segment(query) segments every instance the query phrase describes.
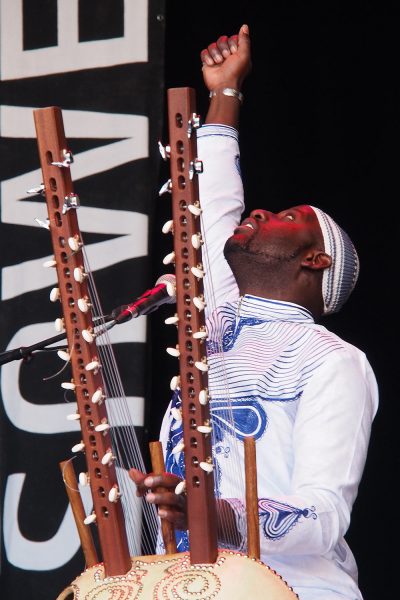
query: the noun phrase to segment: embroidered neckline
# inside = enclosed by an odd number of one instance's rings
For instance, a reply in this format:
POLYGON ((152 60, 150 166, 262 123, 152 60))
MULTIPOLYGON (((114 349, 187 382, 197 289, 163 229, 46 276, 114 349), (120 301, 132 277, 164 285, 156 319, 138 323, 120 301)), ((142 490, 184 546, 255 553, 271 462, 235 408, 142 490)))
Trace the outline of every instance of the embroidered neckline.
POLYGON ((237 299, 237 303, 235 313, 237 324, 242 318, 251 317, 255 317, 262 320, 291 321, 295 322, 314 323, 314 319, 311 313, 304 307, 294 303, 281 300, 274 300, 259 296, 248 294, 243 294, 237 299))

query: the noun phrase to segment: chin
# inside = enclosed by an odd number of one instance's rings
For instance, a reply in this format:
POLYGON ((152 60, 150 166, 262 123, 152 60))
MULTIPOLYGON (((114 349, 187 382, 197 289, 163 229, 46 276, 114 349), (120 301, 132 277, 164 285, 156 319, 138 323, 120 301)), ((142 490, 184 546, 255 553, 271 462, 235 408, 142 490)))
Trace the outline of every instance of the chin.
POLYGON ((245 252, 247 248, 247 242, 248 242, 242 234, 235 234, 228 238, 225 244, 223 252, 226 259, 228 260, 227 256, 231 253, 241 252, 245 252))
POLYGON ((248 271, 249 265, 249 256, 247 252, 245 247, 240 243, 236 236, 230 237, 225 244, 223 252, 226 260, 233 273, 234 276, 239 286, 239 280, 241 280, 241 273, 248 271))

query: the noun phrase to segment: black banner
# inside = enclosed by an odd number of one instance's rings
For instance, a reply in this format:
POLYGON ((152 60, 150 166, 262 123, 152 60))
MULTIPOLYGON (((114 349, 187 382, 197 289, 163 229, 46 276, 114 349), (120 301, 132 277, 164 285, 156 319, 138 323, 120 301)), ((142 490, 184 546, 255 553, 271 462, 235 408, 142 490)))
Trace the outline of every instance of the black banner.
MULTIPOLYGON (((42 183, 33 116, 33 109, 58 105, 62 110, 66 137, 75 158, 71 168, 74 189, 81 201, 78 217, 90 264, 104 312, 130 302, 154 284, 149 273, 149 225, 157 192, 159 161, 157 143, 162 128, 163 86, 164 1, 138 0, 38 0, 1 0, 1 73, 0 80, 1 172, 1 283, 0 338, 1 380, 0 431, 2 520, 1 593, 6 598, 52 599, 84 569, 84 559, 58 463, 71 456, 71 447, 80 440, 78 425, 65 417, 75 409, 60 387, 62 363, 55 352, 36 352, 24 360, 5 361, 3 352, 31 345, 56 335, 53 322, 60 316, 60 304, 49 302, 49 293, 56 281, 55 269, 42 267, 52 256, 50 236, 45 226, 47 213, 44 198, 31 190, 42 183)), ((142 317, 114 330, 111 336, 132 417, 139 431, 143 427, 146 386, 146 317, 142 317)))

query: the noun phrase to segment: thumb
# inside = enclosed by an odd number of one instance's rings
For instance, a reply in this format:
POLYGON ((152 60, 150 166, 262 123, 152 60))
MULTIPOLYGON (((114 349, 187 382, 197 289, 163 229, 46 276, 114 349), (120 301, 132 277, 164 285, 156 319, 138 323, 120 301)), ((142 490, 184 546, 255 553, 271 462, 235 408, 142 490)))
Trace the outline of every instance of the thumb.
POLYGON ((132 480, 137 484, 141 483, 144 479, 145 478, 145 474, 138 470, 134 468, 131 468, 129 471, 129 475, 132 480))
POLYGON ((239 31, 238 40, 238 46, 243 48, 243 46, 247 46, 248 47, 250 45, 249 28, 247 24, 243 24, 240 29, 239 31))

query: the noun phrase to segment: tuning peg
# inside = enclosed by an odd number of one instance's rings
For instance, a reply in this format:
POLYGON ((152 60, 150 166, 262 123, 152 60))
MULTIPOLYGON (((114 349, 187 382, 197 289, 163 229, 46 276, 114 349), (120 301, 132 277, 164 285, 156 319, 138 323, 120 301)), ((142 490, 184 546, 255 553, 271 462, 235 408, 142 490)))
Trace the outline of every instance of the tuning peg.
POLYGON ((185 492, 186 488, 186 484, 185 480, 183 480, 179 482, 175 488, 175 494, 179 495, 185 492))
POLYGON ((76 267, 74 270, 73 275, 76 282, 81 283, 83 282, 86 277, 88 277, 88 275, 87 275, 82 267, 76 267))
POLYGON ((98 388, 93 394, 91 399, 92 403, 97 404, 101 404, 106 397, 103 393, 103 392, 102 388, 98 388))
POLYGON ((167 265, 175 262, 175 252, 173 251, 165 256, 163 260, 163 264, 167 265))
POLYGON ((188 120, 188 125, 187 134, 189 139, 190 139, 193 132, 193 129, 197 129, 200 125, 200 117, 197 113, 192 113, 192 115, 189 121, 188 120))
POLYGON ((110 490, 108 496, 109 501, 115 503, 116 503, 121 495, 121 494, 117 485, 114 485, 110 490))
POLYGON ((74 384, 72 380, 71 382, 65 382, 61 383, 61 387, 64 389, 69 390, 75 390, 76 388, 75 382, 74 384))
POLYGON ((70 209, 75 209, 79 208, 80 204, 80 201, 78 195, 74 193, 71 193, 64 197, 64 201, 63 205, 62 212, 63 215, 67 213, 70 209))
POLYGON ((199 249, 204 242, 203 243, 202 237, 200 233, 197 233, 192 235, 191 240, 192 245, 195 249, 199 249))
POLYGON ((166 284, 166 290, 169 296, 175 299, 176 295, 176 283, 169 281, 166 284))
POLYGON ((172 407, 174 408, 171 408, 170 412, 173 418, 177 421, 182 421, 182 414, 180 410, 176 407, 172 407))
POLYGON ((165 146, 160 142, 162 141, 158 141, 158 145, 159 151, 164 161, 170 158, 170 153, 171 149, 170 145, 165 145, 165 146))
POLYGON ((203 294, 199 296, 193 298, 193 302, 196 307, 199 311, 201 311, 205 308, 206 304, 203 294))
POLYGON ((178 442, 171 451, 172 454, 175 455, 181 453, 184 449, 185 446, 183 440, 182 440, 178 442))
POLYGON ((199 432, 207 435, 211 433, 212 429, 213 428, 209 425, 209 421, 206 421, 203 425, 199 425, 197 428, 197 429, 199 432))
POLYGON ((68 244, 71 249, 73 252, 77 252, 83 245, 81 241, 79 240, 79 236, 77 235, 68 238, 68 244))
POLYGON ((96 521, 96 515, 93 511, 93 513, 86 517, 83 522, 84 522, 85 525, 88 525, 96 521))
POLYGON ((54 287, 50 292, 49 297, 51 302, 55 302, 60 299, 60 291, 58 287, 54 287))
MULTIPOLYGON (((48 230, 50 229, 50 222, 48 218, 47 217, 46 221, 43 221, 38 218, 35 218, 35 220, 38 224, 40 226, 48 230)), ((28 192, 29 194, 29 189, 28 192)))
POLYGON ((44 195, 45 189, 45 187, 43 183, 42 182, 39 186, 26 190, 26 193, 29 194, 40 194, 44 195))
POLYGON ((204 406, 205 404, 206 406, 209 401, 209 397, 208 390, 207 388, 203 389, 199 392, 199 400, 200 404, 204 406))
POLYGON ((92 305, 90 302, 88 297, 83 297, 85 298, 79 298, 77 302, 79 310, 84 313, 88 312, 92 305))
POLYGON ((60 358, 66 362, 69 362, 70 360, 70 356, 69 352, 61 350, 59 350, 58 349, 57 354, 59 357, 60 358))
POLYGON ((173 232, 173 220, 169 220, 165 222, 162 228, 162 232, 165 234, 169 234, 167 233, 173 232))
POLYGON ((170 388, 173 392, 174 391, 180 386, 180 377, 181 376, 177 375, 173 377, 172 378, 170 384, 170 388))
POLYGON ((54 323, 55 330, 60 333, 64 331, 65 331, 65 323, 63 318, 57 318, 54 323))
POLYGON ((179 318, 177 314, 174 315, 174 316, 166 318, 164 322, 168 325, 172 324, 176 324, 179 322, 179 318))
POLYGON ((203 173, 203 162, 199 159, 197 158, 190 162, 189 167, 189 179, 192 180, 195 174, 198 174, 203 173))
POLYGON ((193 334, 193 338, 203 340, 207 338, 207 331, 205 327, 206 326, 202 326, 198 332, 194 332, 193 334))
POLYGON ((106 434, 110 428, 110 426, 105 419, 99 425, 95 426, 95 431, 100 432, 104 432, 102 433, 106 434))
POLYGON ((79 420, 81 416, 80 415, 79 413, 74 413, 67 415, 66 419, 72 421, 75 420, 79 420))
POLYGON ((163 184, 159 191, 159 196, 163 195, 165 193, 172 193, 172 181, 170 178, 168 181, 163 184))
POLYGON ((81 441, 81 442, 73 446, 71 450, 75 453, 83 451, 85 447, 85 445, 83 441, 81 441))
POLYGON ((102 459, 101 458, 101 463, 104 465, 110 465, 113 461, 115 458, 110 448, 104 455, 102 459))
POLYGON ((212 462, 205 462, 201 461, 199 464, 200 468, 202 468, 205 472, 210 473, 213 471, 213 466, 212 462))
POLYGON ((191 267, 191 272, 199 279, 203 278, 205 274, 203 270, 203 268, 201 264, 200 264, 196 267, 191 267))
POLYGON ((201 214, 202 210, 198 201, 195 201, 193 204, 189 204, 187 207, 190 212, 195 216, 199 216, 201 214))
POLYGON ((85 368, 88 371, 94 371, 95 373, 99 370, 100 366, 100 364, 98 360, 96 359, 94 359, 86 365, 85 368))
POLYGON ((85 486, 89 485, 90 477, 89 479, 89 474, 86 472, 80 472, 78 478, 79 483, 81 486, 85 486))
POLYGON ((180 356, 180 352, 178 344, 175 348, 171 347, 167 347, 166 349, 167 353, 174 357, 178 357, 180 356))
POLYGON ((207 372, 209 367, 208 366, 207 362, 207 358, 204 356, 201 361, 195 361, 195 365, 197 369, 203 372, 207 372))
POLYGON ((73 156, 71 151, 69 150, 63 149, 62 152, 62 162, 55 161, 51 162, 51 165, 60 167, 69 168, 71 163, 73 163, 73 156))
POLYGON ((96 335, 91 327, 90 329, 86 329, 82 330, 82 336, 87 343, 92 344, 95 339, 96 335))
POLYGON ((49 268, 56 267, 57 263, 56 260, 52 259, 47 261, 46 260, 43 264, 44 269, 45 268, 49 268))

